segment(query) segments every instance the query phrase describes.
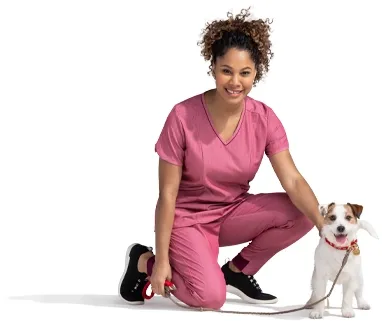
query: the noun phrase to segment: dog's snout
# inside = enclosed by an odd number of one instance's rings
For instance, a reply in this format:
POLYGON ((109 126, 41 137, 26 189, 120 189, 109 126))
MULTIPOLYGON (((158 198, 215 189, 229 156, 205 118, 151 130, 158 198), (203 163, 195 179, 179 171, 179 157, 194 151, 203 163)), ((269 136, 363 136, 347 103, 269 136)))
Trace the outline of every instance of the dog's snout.
POLYGON ((337 231, 341 233, 343 233, 345 231, 345 227, 343 225, 339 225, 337 228, 337 231))

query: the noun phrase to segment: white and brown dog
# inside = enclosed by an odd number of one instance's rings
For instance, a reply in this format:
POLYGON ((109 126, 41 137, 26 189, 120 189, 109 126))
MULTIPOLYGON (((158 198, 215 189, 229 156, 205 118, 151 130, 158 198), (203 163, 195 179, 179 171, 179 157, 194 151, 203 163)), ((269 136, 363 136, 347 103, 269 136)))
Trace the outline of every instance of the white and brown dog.
MULTIPOLYGON (((343 295, 341 312, 343 317, 354 317, 355 314, 352 305, 354 295, 356 299, 358 308, 363 309, 370 309, 370 305, 366 301, 363 296, 363 277, 361 263, 361 257, 358 245, 357 235, 358 229, 365 229, 372 237, 379 238, 371 225, 365 221, 360 219, 363 208, 361 205, 353 204, 349 203, 345 204, 338 204, 333 203, 326 205, 319 205, 320 213, 325 217, 325 223, 321 233, 321 237, 315 252, 315 264, 312 279, 312 294, 308 304, 318 301, 326 295, 326 290, 328 281, 334 281, 341 267, 346 251, 350 247, 354 248, 352 252, 349 256, 346 264, 337 280, 336 284, 342 284, 343 288, 343 295)), ((322 318, 325 310, 325 299, 313 307, 313 309, 310 313, 310 318, 322 318)))

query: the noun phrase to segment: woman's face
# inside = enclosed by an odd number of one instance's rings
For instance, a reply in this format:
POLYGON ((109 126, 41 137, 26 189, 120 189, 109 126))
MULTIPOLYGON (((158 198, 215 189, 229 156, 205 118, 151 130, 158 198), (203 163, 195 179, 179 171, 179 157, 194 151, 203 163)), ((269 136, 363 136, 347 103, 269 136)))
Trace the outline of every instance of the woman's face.
POLYGON ((255 65, 250 55, 247 51, 232 48, 228 50, 224 56, 217 58, 216 62, 213 66, 213 71, 216 82, 216 88, 218 93, 227 104, 233 104, 235 105, 240 104, 245 97, 251 91, 256 74, 255 65))

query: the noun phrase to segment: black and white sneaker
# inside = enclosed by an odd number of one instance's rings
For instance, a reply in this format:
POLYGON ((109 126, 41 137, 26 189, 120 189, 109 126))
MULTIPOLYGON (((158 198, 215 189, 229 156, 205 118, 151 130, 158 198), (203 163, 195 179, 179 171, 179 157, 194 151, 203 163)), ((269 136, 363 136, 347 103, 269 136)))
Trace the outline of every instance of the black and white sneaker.
POLYGON ((120 281, 118 290, 120 297, 126 301, 130 304, 144 304, 144 298, 142 292, 144 287, 146 283, 147 274, 138 271, 138 262, 139 258, 142 254, 152 250, 152 248, 144 246, 138 243, 134 243, 127 248, 125 263, 125 269, 120 281))
POLYGON ((246 275, 241 272, 236 272, 232 271, 229 267, 229 262, 228 262, 222 266, 222 271, 224 275, 226 283, 227 291, 229 293, 236 295, 246 302, 256 304, 270 304, 275 303, 279 300, 275 296, 263 292, 256 280, 252 275, 246 275))

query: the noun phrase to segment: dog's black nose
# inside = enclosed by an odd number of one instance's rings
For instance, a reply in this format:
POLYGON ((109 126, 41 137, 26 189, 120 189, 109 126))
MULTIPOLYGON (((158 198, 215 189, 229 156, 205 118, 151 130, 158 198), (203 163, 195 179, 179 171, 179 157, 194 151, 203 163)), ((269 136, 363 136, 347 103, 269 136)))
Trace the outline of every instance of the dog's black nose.
POLYGON ((337 231, 341 233, 343 233, 345 231, 345 227, 342 225, 341 225, 337 227, 337 231))

